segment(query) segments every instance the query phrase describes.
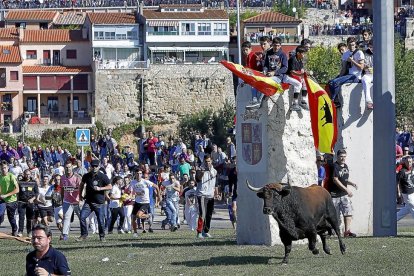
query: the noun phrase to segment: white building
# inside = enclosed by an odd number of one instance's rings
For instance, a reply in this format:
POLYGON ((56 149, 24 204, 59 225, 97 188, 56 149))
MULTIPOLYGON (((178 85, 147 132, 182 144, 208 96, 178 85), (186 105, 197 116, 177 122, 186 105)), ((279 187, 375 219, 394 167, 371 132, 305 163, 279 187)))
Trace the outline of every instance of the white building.
POLYGON ((228 59, 228 44, 230 39, 229 32, 229 20, 226 11, 222 10, 210 10, 205 8, 201 5, 160 5, 158 9, 145 9, 139 15, 139 21, 143 23, 145 27, 145 31, 146 45, 148 50, 147 55, 151 63, 208 62, 217 62, 222 59, 228 59))
POLYGON ((139 62, 143 60, 143 47, 142 42, 139 37, 139 25, 136 21, 135 13, 95 12, 97 13, 88 13, 86 18, 84 27, 88 30, 89 36, 91 40, 93 51, 93 56, 94 60, 99 61, 99 68, 107 69, 122 68, 134 68, 139 62))

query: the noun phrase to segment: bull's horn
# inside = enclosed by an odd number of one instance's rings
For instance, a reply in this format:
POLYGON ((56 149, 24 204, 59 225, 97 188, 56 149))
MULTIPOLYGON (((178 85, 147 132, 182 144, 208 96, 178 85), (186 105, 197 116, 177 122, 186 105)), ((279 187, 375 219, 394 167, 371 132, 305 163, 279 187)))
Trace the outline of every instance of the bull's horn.
POLYGON ((250 185, 249 181, 246 179, 246 183, 248 188, 253 191, 257 193, 262 189, 260 188, 256 188, 250 185))

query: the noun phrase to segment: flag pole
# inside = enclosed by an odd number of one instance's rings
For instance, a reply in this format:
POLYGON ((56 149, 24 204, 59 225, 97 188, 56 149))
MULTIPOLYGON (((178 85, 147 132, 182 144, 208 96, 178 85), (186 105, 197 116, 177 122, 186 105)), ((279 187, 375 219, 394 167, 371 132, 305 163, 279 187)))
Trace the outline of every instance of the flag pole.
POLYGON ((237 10, 237 37, 238 55, 238 63, 241 64, 242 64, 241 59, 241 36, 240 19, 240 4, 239 0, 236 0, 237 10))

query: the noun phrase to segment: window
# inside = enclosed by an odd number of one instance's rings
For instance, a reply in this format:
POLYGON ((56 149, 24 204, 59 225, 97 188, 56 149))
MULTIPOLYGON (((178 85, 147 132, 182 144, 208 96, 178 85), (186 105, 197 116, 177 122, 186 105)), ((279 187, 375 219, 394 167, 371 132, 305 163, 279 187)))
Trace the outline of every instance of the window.
POLYGON ((23 76, 23 89, 26 90, 36 90, 38 89, 37 84, 37 77, 35 76, 23 76))
POLYGON ((136 31, 127 31, 127 39, 135 40, 137 39, 137 35, 136 31))
POLYGON ((105 40, 115 40, 115 32, 105 32, 105 40))
POLYGON ((49 112, 57 112, 59 109, 58 102, 58 98, 56 97, 48 97, 47 103, 47 107, 49 112))
POLYGON ((211 24, 209 23, 198 23, 198 35, 211 35, 211 24))
POLYGON ((28 97, 27 100, 27 111, 30 112, 37 112, 37 101, 36 97, 28 97))
POLYGON ((127 38, 127 34, 118 34, 117 32, 116 37, 116 39, 119 40, 126 40, 127 38))
POLYGON ((214 35, 227 35, 227 24, 225 23, 214 23, 214 35))
POLYGON ((73 77, 73 89, 76 90, 88 90, 88 75, 86 74, 78 74, 73 77))
POLYGON ((26 22, 17 22, 16 24, 15 22, 15 27, 18 28, 22 27, 22 28, 26 29, 26 22))
POLYGON ((40 23, 39 24, 39 28, 42 29, 48 29, 48 23, 46 22, 42 22, 40 23))
POLYGON ((67 50, 66 53, 66 58, 69 59, 76 59, 77 57, 77 51, 75 50, 67 50))
POLYGON ((181 32, 182 35, 195 35, 195 23, 182 23, 181 32))
POLYGON ((27 50, 26 53, 26 59, 37 59, 37 51, 35 50, 27 50))
POLYGON ((17 81, 19 80, 18 71, 10 71, 10 80, 13 81, 17 81))
POLYGON ((94 34, 94 40, 103 40, 104 38, 104 32, 102 31, 95 31, 94 34))

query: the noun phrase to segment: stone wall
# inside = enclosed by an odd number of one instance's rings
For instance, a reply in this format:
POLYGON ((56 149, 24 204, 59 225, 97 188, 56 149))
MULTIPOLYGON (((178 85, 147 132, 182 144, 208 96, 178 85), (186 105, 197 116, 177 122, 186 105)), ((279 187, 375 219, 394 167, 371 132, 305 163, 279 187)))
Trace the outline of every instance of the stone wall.
POLYGON ((95 112, 96 119, 109 126, 118 125, 122 123, 135 121, 141 117, 141 99, 143 94, 144 102, 144 119, 159 122, 174 122, 183 116, 207 108, 217 109, 223 106, 226 100, 234 104, 233 83, 232 74, 220 64, 201 65, 153 65, 147 70, 100 70, 96 71, 95 112))

